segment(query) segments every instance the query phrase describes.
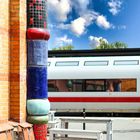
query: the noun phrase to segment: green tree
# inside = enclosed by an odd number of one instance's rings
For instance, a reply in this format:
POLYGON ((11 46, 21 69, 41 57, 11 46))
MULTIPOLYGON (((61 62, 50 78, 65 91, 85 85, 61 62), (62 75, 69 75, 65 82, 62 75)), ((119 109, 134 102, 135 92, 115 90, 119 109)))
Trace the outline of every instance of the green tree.
POLYGON ((74 48, 74 46, 70 45, 65 45, 67 46, 56 47, 58 48, 54 48, 51 50, 73 50, 74 48))
POLYGON ((127 48, 127 44, 126 44, 122 42, 117 41, 113 43, 110 43, 110 45, 107 41, 106 43, 103 39, 100 39, 100 45, 95 48, 98 49, 116 49, 123 48, 127 48))
POLYGON ((118 42, 113 43, 114 47, 117 48, 127 48, 127 44, 123 43, 124 42, 120 42, 116 41, 118 42))

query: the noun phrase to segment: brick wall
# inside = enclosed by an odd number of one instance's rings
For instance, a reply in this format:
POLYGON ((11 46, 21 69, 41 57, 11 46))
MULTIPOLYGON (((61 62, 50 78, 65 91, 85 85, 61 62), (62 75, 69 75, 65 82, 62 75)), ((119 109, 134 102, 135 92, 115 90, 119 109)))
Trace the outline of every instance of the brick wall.
POLYGON ((9 76, 10 84, 10 119, 12 119, 16 121, 21 122, 26 120, 26 0, 11 0, 10 3, 10 78, 9 76))
POLYGON ((9 109, 9 83, 8 79, 9 73, 9 0, 0 0, 0 32, 0 122, 3 121, 7 121, 9 117, 9 113, 8 115, 9 109))
POLYGON ((13 120, 21 122, 26 120, 26 0, 0 0, 0 31, 0 122, 6 121, 9 119, 13 119, 13 120))

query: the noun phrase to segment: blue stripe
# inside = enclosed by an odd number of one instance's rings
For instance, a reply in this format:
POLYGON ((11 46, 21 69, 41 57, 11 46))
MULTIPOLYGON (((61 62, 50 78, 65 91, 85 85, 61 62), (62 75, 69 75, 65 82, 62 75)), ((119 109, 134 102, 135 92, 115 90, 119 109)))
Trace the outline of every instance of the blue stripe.
POLYGON ((48 98, 47 85, 47 67, 28 67, 27 70, 27 98, 30 99, 39 99, 48 98))
POLYGON ((28 62, 28 66, 34 66, 32 65, 37 66, 47 66, 47 60, 48 54, 47 45, 47 41, 39 40, 29 40, 28 43, 28 60, 27 58, 28 62))

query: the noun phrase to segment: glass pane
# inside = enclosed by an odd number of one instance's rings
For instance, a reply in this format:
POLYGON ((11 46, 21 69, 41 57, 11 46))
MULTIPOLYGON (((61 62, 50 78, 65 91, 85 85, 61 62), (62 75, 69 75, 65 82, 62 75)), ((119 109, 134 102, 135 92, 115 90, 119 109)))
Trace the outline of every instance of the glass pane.
POLYGON ((85 61, 84 65, 87 66, 107 66, 108 65, 108 61, 85 61))
POLYGON ((86 91, 105 91, 106 84, 106 80, 86 80, 86 91))
POLYGON ((55 66, 56 65, 57 66, 78 66, 79 64, 79 62, 77 61, 64 61, 62 62, 56 62, 55 66))
POLYGON ((138 65, 139 63, 139 61, 137 60, 116 60, 115 62, 114 60, 114 65, 138 65))
POLYGON ((101 79, 85 79, 81 79, 79 80, 49 80, 48 83, 48 91, 51 92, 55 91, 62 92, 94 92, 126 92, 136 92, 137 86, 137 84, 136 79, 101 79))

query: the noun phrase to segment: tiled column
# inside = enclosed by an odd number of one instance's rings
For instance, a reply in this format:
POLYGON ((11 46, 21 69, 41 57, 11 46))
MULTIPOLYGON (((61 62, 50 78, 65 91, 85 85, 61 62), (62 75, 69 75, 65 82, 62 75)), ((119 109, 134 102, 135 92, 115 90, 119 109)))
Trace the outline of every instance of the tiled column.
POLYGON ((46 139, 47 131, 48 114, 50 109, 50 104, 47 98, 48 98, 47 81, 47 51, 48 53, 47 46, 47 40, 48 40, 50 36, 47 30, 47 1, 45 0, 27 0, 27 51, 28 49, 27 54, 28 55, 27 62, 27 110, 27 120, 28 122, 33 124, 35 137, 36 140, 44 140, 46 139))

